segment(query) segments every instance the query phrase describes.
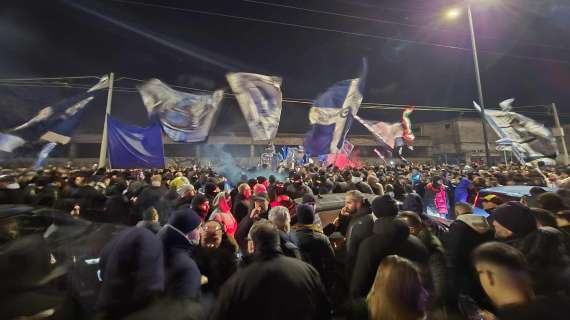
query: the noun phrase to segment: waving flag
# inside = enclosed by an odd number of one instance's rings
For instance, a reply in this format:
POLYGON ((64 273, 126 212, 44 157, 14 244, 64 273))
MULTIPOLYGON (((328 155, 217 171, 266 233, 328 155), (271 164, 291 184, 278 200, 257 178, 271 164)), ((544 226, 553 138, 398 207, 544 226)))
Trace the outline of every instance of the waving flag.
POLYGON ((409 107, 403 110, 401 121, 400 123, 389 123, 378 121, 367 120, 363 119, 358 116, 354 117, 371 132, 377 140, 381 143, 382 147, 386 148, 391 151, 395 150, 401 142, 399 140, 401 139, 411 146, 415 138, 411 129, 411 121, 409 116, 414 109, 413 107, 409 107))
POLYGON ((26 143, 41 140, 65 144, 70 141, 70 136, 74 129, 78 126, 82 116, 88 103, 94 99, 96 95, 104 91, 109 85, 108 77, 105 76, 94 86, 85 93, 65 99, 57 103, 52 106, 48 106, 42 109, 30 120, 14 128, 8 130, 4 133, 0 133, 0 151, 11 152, 26 143))
POLYGON ((173 141, 180 142, 197 142, 206 140, 223 98, 223 90, 216 91, 212 94, 203 94, 205 95, 192 94, 174 90, 159 80, 157 79, 152 79, 139 86, 138 88, 150 117, 158 117, 164 131, 173 141))
POLYGON ((270 140, 275 138, 279 125, 282 107, 282 94, 281 89, 282 79, 279 77, 248 73, 228 73, 226 77, 234 93, 242 111, 251 133, 253 140, 270 140))
POLYGON ((115 169, 146 168, 164 168, 165 166, 161 127, 158 121, 153 122, 151 126, 145 128, 124 124, 108 115, 107 117, 109 133, 108 134, 109 156, 111 167, 115 169))
POLYGON ((338 153, 343 145, 352 122, 357 113, 363 98, 363 91, 367 68, 367 63, 365 58, 363 61, 363 68, 360 78, 345 80, 336 83, 316 99, 313 106, 310 111, 309 118, 312 128, 307 134, 305 138, 305 151, 312 155, 318 155, 334 153, 338 153))
MULTIPOLYGON (((536 161, 543 161, 549 164, 555 164, 554 160, 558 154, 558 147, 554 138, 550 130, 546 128, 541 124, 527 117, 512 111, 512 104, 515 99, 508 99, 499 104, 502 110, 485 110, 484 117, 489 125, 499 137, 498 143, 501 150, 505 150, 506 146, 511 145, 511 150, 521 163, 536 161)), ((481 109, 477 103, 473 102, 476 109, 481 113, 481 109)))

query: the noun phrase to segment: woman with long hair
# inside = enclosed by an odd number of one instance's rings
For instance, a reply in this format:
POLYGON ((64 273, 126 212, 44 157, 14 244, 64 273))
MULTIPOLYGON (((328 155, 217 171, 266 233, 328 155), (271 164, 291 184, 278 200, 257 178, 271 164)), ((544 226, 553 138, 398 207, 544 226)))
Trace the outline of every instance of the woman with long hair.
POLYGON ((383 259, 377 271, 373 285, 366 299, 368 309, 369 319, 376 320, 416 320, 425 318, 426 312, 427 291, 422 286, 420 272, 413 262, 405 258, 395 255, 390 255, 383 259))

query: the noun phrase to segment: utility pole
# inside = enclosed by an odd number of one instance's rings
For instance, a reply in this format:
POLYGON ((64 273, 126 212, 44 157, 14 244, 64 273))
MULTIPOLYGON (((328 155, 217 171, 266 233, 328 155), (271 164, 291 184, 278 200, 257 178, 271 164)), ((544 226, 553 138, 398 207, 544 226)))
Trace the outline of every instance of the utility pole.
POLYGON ((110 73, 109 78, 109 86, 107 100, 106 111, 104 121, 104 125, 102 138, 99 159, 98 168, 105 168, 106 164, 108 145, 108 127, 107 120, 108 114, 109 116, 111 112, 112 100, 112 96, 114 77, 114 73, 110 73))
POLYGON ((559 137, 561 142, 562 148, 562 160, 564 165, 568 165, 569 163, 568 149, 567 149, 564 131, 560 123, 559 117, 557 111, 556 104, 552 102, 551 106, 553 114, 555 125, 555 129, 554 127, 553 133, 555 137, 559 137))

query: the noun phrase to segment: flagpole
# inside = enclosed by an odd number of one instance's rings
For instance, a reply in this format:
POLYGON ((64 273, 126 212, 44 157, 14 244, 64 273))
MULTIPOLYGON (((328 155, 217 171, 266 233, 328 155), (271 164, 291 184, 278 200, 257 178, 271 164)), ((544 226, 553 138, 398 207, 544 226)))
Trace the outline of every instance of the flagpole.
POLYGON ((562 150, 562 160, 564 165, 568 165, 569 163, 568 149, 567 149, 565 137, 563 129, 561 125, 557 111, 556 104, 552 102, 551 107, 555 124, 555 140, 558 136, 560 138, 562 150))
POLYGON ((111 112, 112 100, 112 96, 114 77, 114 73, 110 73, 109 78, 109 87, 108 92, 106 109, 104 123, 100 152, 98 166, 98 168, 106 168, 106 162, 108 147, 108 127, 107 120, 108 114, 109 116, 111 112))

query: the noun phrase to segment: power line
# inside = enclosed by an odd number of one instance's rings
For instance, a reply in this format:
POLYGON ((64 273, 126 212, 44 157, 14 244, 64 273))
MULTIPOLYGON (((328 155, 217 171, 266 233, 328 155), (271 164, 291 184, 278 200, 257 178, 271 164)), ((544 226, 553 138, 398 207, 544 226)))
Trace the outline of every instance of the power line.
MULTIPOLYGON (((241 0, 244 2, 252 3, 256 4, 290 9, 320 14, 336 16, 365 21, 384 24, 390 24, 402 26, 410 28, 417 28, 435 30, 449 34, 458 34, 456 33, 443 28, 437 28, 432 26, 398 22, 390 20, 374 18, 364 17, 355 15, 351 15, 328 11, 281 4, 255 0, 241 0)), ((570 48, 538 43, 526 41, 519 41, 516 43, 529 46, 540 47, 563 50, 570 51, 570 48)), ((486 36, 482 35, 478 35, 478 38, 483 39, 496 40, 500 40, 499 38, 486 36)), ((467 33, 462 33, 463 36, 467 36, 467 33)))
MULTIPOLYGON (((437 106, 424 106, 418 105, 414 107, 416 111, 442 112, 477 113, 476 109, 458 106, 445 106, 441 107, 437 106)), ((0 83, 0 86, 29 87, 65 88, 68 89, 88 89, 92 87, 88 85, 63 85, 44 83, 0 83)), ((401 110, 411 106, 408 104, 397 104, 375 103, 367 102, 369 103, 361 103, 360 109, 375 110, 401 110)), ((303 105, 309 107, 313 106, 313 100, 305 99, 284 98, 282 101, 289 104, 296 105, 303 105)), ((138 89, 134 88, 115 86, 114 85, 113 92, 126 93, 138 93, 138 89)), ((189 87, 175 86, 191 90, 207 92, 211 93, 214 91, 189 87)), ((545 116, 544 112, 531 112, 523 112, 527 115, 538 116, 545 116)), ((526 108, 549 107, 546 105, 537 105, 533 106, 521 106, 516 108, 526 108)), ((118 80, 126 79, 136 81, 144 81, 139 79, 126 77, 120 77, 118 80)), ((562 118, 570 118, 570 114, 562 113, 558 115, 562 118)), ((225 93, 225 97, 235 97, 235 94, 231 93, 225 93)), ((492 111, 496 109, 488 109, 492 111)))
MULTIPOLYGON (((264 19, 247 17, 233 15, 194 9, 183 8, 164 5, 145 3, 127 0, 112 0, 110 1, 121 3, 142 6, 166 9, 183 12, 187 12, 206 15, 229 18, 254 22, 272 24, 311 30, 337 33, 346 35, 364 37, 376 39, 396 41, 418 45, 438 47, 457 50, 467 52, 471 52, 470 48, 442 44, 438 43, 404 39, 395 37, 383 36, 373 34, 354 32, 315 26, 311 26, 284 22, 264 19)), ((570 61, 555 59, 534 57, 521 55, 510 54, 502 52, 498 52, 489 50, 478 50, 481 52, 493 55, 498 55, 504 57, 509 57, 528 60, 532 60, 565 64, 566 65, 570 65, 570 61)))

